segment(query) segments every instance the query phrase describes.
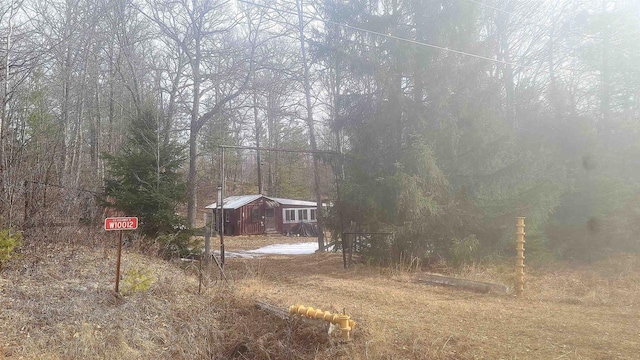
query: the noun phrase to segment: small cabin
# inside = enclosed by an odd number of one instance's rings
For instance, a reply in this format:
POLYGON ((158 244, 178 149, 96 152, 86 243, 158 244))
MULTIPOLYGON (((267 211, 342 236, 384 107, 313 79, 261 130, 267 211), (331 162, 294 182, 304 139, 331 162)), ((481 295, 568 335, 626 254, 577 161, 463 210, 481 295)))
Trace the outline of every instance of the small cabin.
MULTIPOLYGON (((224 235, 248 235, 271 234, 285 234, 290 232, 294 226, 300 223, 317 224, 316 202, 291 199, 270 197, 258 194, 259 195, 244 195, 227 197, 223 201, 224 235)), ((218 204, 214 203, 205 207, 212 210, 214 219, 218 219, 218 204)))

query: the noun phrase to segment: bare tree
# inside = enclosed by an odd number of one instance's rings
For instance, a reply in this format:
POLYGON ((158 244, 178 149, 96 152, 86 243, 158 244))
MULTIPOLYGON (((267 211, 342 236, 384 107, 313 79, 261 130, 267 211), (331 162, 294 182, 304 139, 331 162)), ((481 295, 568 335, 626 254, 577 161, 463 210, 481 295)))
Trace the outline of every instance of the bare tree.
POLYGON ((191 226, 195 226, 197 199, 196 181, 197 177, 197 140, 199 132, 203 126, 221 112, 228 103, 240 95, 245 88, 253 71, 253 58, 256 46, 256 31, 250 24, 244 35, 244 40, 238 38, 239 31, 232 32, 241 22, 241 18, 232 14, 228 1, 182 1, 151 1, 146 3, 146 8, 139 9, 143 14, 154 21, 164 35, 180 48, 187 60, 191 87, 190 91, 189 154, 187 221, 191 226), (242 49, 242 43, 246 44, 247 52, 242 49), (207 110, 202 111, 203 104, 207 110), (242 71, 247 75, 241 76, 242 71), (216 61, 225 58, 222 62, 216 61))

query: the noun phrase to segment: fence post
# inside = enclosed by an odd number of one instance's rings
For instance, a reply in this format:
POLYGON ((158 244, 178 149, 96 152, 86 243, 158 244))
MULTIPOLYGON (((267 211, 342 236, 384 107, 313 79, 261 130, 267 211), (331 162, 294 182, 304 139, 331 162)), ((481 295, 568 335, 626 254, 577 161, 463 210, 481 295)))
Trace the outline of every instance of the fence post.
POLYGON ((357 238, 358 235, 354 234, 348 236, 348 267, 352 267, 351 266, 353 263, 353 258, 354 242, 354 238, 357 238))
POLYGON ((342 233, 341 245, 342 245, 343 265, 344 269, 348 269, 347 256, 346 252, 347 250, 347 233, 342 233))
POLYGON ((517 217, 516 231, 517 238, 516 241, 516 278, 515 285, 516 295, 520 297, 523 295, 524 283, 524 262, 525 256, 524 258, 525 230, 524 232, 525 224, 525 217, 517 217))

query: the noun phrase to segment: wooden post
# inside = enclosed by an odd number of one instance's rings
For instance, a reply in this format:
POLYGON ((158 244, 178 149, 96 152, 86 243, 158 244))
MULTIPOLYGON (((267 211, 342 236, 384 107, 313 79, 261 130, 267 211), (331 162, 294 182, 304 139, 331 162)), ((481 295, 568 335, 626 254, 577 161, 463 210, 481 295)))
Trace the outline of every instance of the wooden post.
POLYGON ((517 231, 516 248, 517 252, 516 257, 516 278, 515 285, 516 295, 520 297, 523 295, 524 283, 524 262, 525 256, 524 258, 525 230, 524 232, 525 224, 525 217, 518 217, 516 227, 517 231))
POLYGON ((348 265, 350 268, 353 263, 353 257, 354 239, 359 235, 353 234, 349 236, 348 237, 348 243, 347 241, 348 247, 348 265))
POLYGON ((343 265, 344 269, 348 269, 349 266, 347 260, 347 246, 348 242, 347 239, 349 235, 345 233, 342 233, 342 237, 341 241, 342 247, 343 265))

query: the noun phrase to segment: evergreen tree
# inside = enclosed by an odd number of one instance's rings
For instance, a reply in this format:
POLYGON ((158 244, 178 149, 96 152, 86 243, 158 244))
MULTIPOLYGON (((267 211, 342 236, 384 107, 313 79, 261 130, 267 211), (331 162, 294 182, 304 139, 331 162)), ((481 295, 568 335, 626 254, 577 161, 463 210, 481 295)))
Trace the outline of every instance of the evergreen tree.
POLYGON ((146 106, 131 122, 128 131, 128 136, 117 155, 104 155, 110 176, 105 185, 105 194, 109 200, 113 199, 111 206, 129 216, 138 216, 140 220, 140 228, 144 234, 154 236, 172 233, 184 225, 184 220, 176 214, 176 207, 185 200, 185 183, 179 171, 186 158, 182 147, 172 140, 165 137, 159 129, 161 115, 153 108, 146 106))
MULTIPOLYGON (((377 242, 372 245, 372 255, 383 261, 396 260, 402 253, 420 256, 447 255, 453 238, 464 238, 479 231, 475 225, 474 207, 466 192, 456 188, 447 175, 448 160, 455 155, 464 108, 474 100, 464 81, 473 81, 479 90, 486 86, 482 73, 474 77, 469 76, 482 65, 476 61, 437 52, 393 39, 342 28, 329 28, 324 41, 318 41, 317 55, 333 68, 335 73, 335 131, 343 134, 345 159, 340 203, 336 206, 347 223, 355 221, 362 232, 395 232, 394 242, 377 242), (356 38, 362 47, 350 45, 356 38), (455 68, 461 76, 453 74, 455 68), (345 43, 341 48, 335 43, 345 43)), ((340 22, 399 37, 455 45, 458 49, 476 45, 473 37, 460 35, 475 32, 472 11, 460 11, 457 4, 445 1, 353 2, 347 4, 325 1, 325 12, 340 22)))
MULTIPOLYGON (((528 232, 532 235, 541 231, 559 202, 567 183, 564 165, 549 154, 557 148, 549 131, 539 131, 549 117, 537 108, 526 109, 521 99, 510 99, 529 116, 520 115, 517 124, 509 107, 504 107, 505 95, 494 63, 353 29, 329 28, 323 40, 319 40, 316 54, 335 70, 335 130, 344 134, 346 163, 340 208, 345 219, 354 221, 366 232, 390 231, 396 234, 393 244, 381 244, 376 255, 392 259, 403 252, 419 256, 454 256, 456 239, 477 239, 481 245, 477 252, 490 253, 507 245, 513 234, 510 229, 516 213, 528 217, 528 232), (346 46, 354 42, 363 46, 346 46)), ((357 1, 346 4, 328 0, 324 2, 327 15, 337 22, 403 38, 478 53, 492 44, 482 40, 478 22, 479 6, 440 0, 379 2, 357 1)), ((518 92, 530 91, 526 84, 519 85, 518 92)))

